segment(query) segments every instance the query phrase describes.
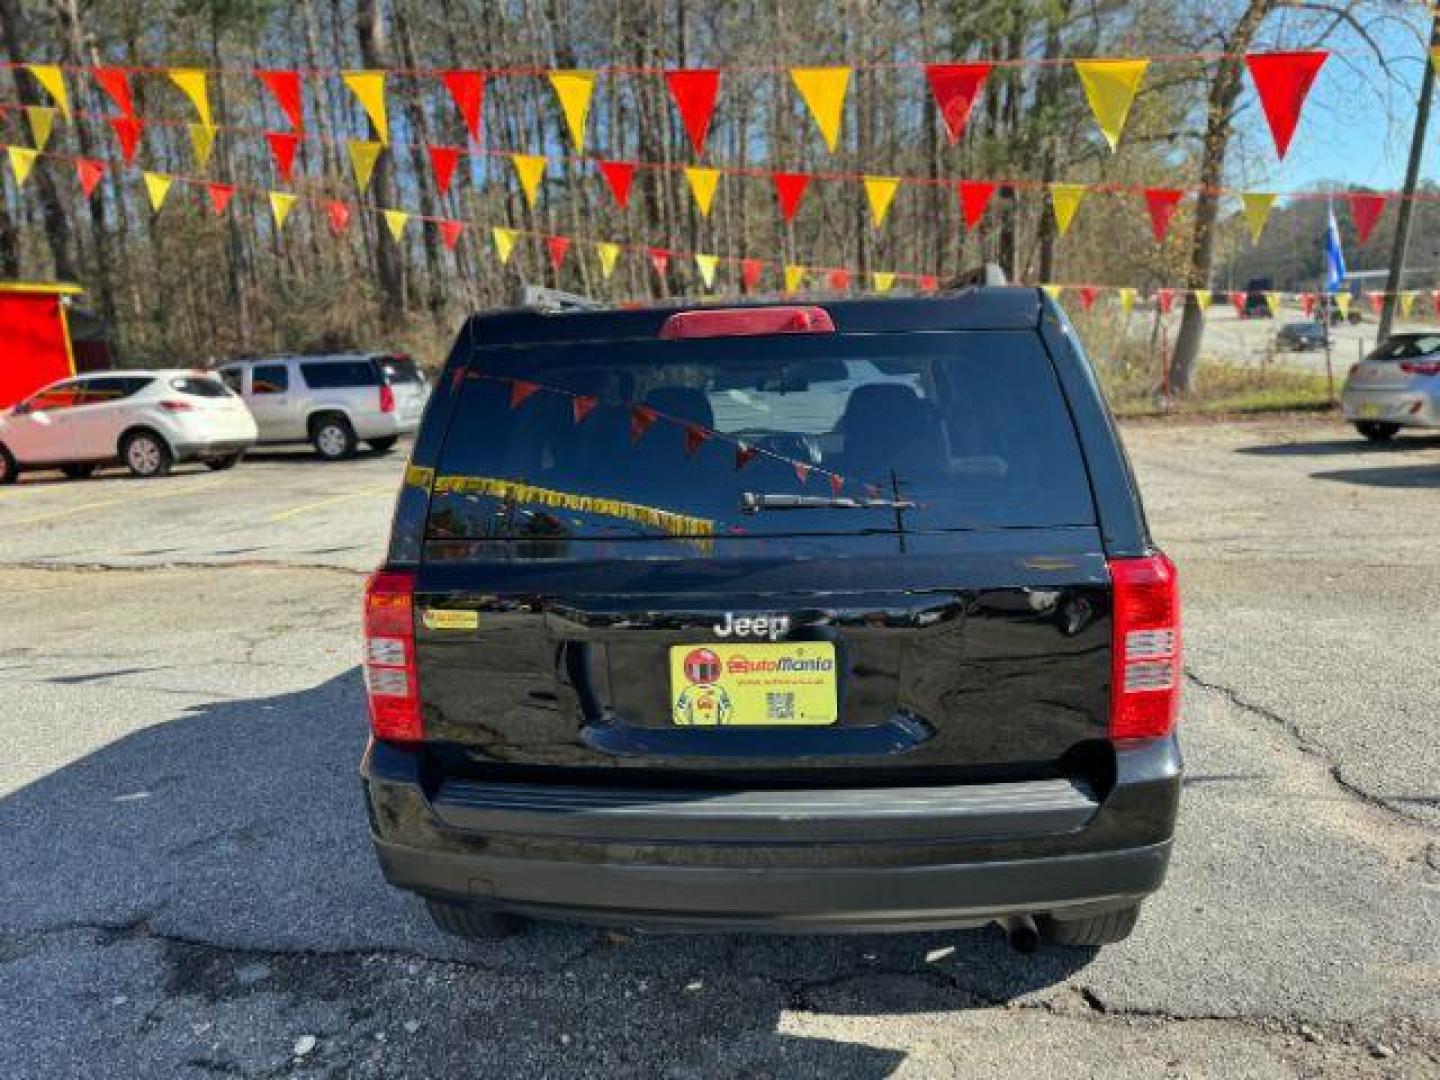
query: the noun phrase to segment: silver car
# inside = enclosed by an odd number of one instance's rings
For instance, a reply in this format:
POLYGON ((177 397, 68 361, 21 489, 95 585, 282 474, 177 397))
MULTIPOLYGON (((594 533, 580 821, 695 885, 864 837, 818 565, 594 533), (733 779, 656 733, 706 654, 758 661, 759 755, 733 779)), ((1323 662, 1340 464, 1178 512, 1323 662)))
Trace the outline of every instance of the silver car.
POLYGON ((336 460, 352 456, 362 440, 381 453, 390 450, 401 436, 415 433, 430 389, 416 362, 402 355, 354 353, 311 356, 277 356, 232 362, 219 367, 218 373, 235 392, 241 395, 256 421, 260 444, 311 443, 322 458, 336 460))
POLYGON ((1342 415, 1369 441, 1389 440, 1403 427, 1440 428, 1440 330, 1420 330, 1394 334, 1350 370, 1341 395, 1342 415))

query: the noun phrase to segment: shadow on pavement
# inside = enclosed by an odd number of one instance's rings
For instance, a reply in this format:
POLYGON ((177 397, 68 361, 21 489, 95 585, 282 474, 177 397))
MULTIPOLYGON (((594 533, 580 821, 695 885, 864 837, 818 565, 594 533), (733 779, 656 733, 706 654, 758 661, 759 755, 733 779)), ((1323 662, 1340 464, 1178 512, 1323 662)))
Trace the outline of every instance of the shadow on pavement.
POLYGON ((1337 435, 1334 439, 1316 441, 1269 443, 1237 448, 1236 453, 1266 457, 1349 455, 1371 454, 1376 455, 1402 454, 1407 452, 1440 448, 1440 436, 1419 436, 1401 435, 1388 442, 1371 443, 1356 435, 1344 436, 1337 435))
MULTIPOLYGON (((469 1005, 521 1065, 538 1017, 562 1017, 568 1031, 591 1024, 590 1037, 630 1038, 683 1060, 719 1041, 744 1041, 749 1063, 807 1062, 807 1074, 888 1075, 904 1056, 895 1051, 780 1032, 781 1013, 788 1009, 859 1015, 952 1010, 997 1005, 1062 982, 1091 961, 1095 952, 1046 949, 1026 958, 1010 951, 997 929, 880 936, 649 935, 542 924, 504 941, 465 946, 432 931, 418 903, 383 883, 370 848, 356 768, 365 741, 363 691, 357 668, 311 689, 252 700, 222 700, 190 707, 171 721, 126 735, 0 799, 0 926, 5 934, 88 926, 119 928, 191 946, 260 951, 277 964, 296 954, 334 954, 337 965, 373 951, 463 962, 465 980, 494 988, 501 1001, 469 1005), (646 1015, 616 1024, 620 988, 639 986, 646 1015), (535 1002, 534 1012, 512 1007, 516 996, 535 1002), (594 1007, 572 1008, 585 994, 597 997, 594 1007), (695 982, 709 988, 703 996, 684 992, 695 982)), ((241 964, 249 953, 221 953, 241 964)))
POLYGON ((1359 485, 1386 488, 1406 488, 1419 489, 1440 487, 1440 463, 1430 464, 1338 470, 1313 473, 1311 478, 1359 485))

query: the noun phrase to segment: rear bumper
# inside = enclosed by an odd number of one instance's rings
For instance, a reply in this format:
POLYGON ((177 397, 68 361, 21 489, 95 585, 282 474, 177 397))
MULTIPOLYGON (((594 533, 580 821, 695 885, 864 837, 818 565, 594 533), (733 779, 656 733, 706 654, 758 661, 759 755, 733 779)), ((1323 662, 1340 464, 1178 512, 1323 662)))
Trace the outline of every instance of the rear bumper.
POLYGON ((1341 409, 1344 420, 1348 422, 1370 421, 1429 428, 1440 427, 1440 397, 1422 390, 1406 388, 1368 389, 1347 386, 1341 393, 1341 409))
POLYGON ((551 918, 665 928, 840 932, 962 927, 1017 913, 1091 914, 1135 903, 1161 886, 1168 862, 1182 765, 1174 738, 1120 750, 1117 782, 1101 801, 1087 788, 1062 781, 950 788, 752 793, 645 792, 538 785, 452 784, 426 791, 420 754, 377 743, 366 753, 362 773, 376 851, 387 881, 411 891, 551 918))
POLYGON ((174 449, 176 460, 188 460, 200 458, 217 458, 243 452, 251 448, 257 441, 255 437, 246 438, 229 438, 206 440, 196 440, 175 444, 174 449))

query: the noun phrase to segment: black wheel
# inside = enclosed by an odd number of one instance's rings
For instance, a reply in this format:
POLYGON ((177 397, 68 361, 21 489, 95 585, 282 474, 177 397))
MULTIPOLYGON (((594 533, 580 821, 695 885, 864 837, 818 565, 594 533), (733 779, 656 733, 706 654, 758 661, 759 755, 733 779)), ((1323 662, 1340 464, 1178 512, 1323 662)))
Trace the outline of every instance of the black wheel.
POLYGON ((374 438, 367 440, 368 445, 375 451, 382 454, 388 452, 395 446, 398 441, 398 436, 385 436, 387 437, 374 438))
POLYGON ((326 460, 342 460, 354 455, 357 444, 357 439, 353 429, 344 416, 328 415, 319 418, 312 422, 311 431, 311 441, 319 455, 326 460))
POLYGON ((133 475, 139 478, 150 478, 163 476, 169 473, 173 464, 173 455, 164 440, 152 432, 139 430, 128 435, 123 440, 120 448, 122 460, 133 475))
POLYGON ((424 901, 428 914, 438 929, 452 936, 475 941, 492 941, 512 936, 523 931, 528 922, 523 917, 478 906, 458 904, 426 897, 424 901))
POLYGON ((1390 440, 1400 431, 1400 425, 1391 423, 1372 421, 1360 421, 1355 423, 1355 427, 1359 434, 1369 441, 1374 442, 1385 442, 1390 440))
POLYGON ((1099 915, 1076 919, 1063 919, 1050 916, 1041 916, 1036 920, 1043 939, 1048 943, 1069 947, 1098 946, 1120 942, 1129 936, 1135 927, 1141 908, 1138 904, 1099 915))
POLYGON ((72 480, 81 480, 89 478, 94 472, 96 468, 95 463, 77 463, 62 466, 61 470, 66 477, 72 480))
POLYGON ((0 444, 0 484, 8 484, 13 483, 18 479, 19 469, 14 458, 4 446, 0 444))
POLYGON ((214 471, 222 471, 230 469, 240 463, 244 456, 243 451, 216 458, 206 459, 205 464, 208 468, 214 471))

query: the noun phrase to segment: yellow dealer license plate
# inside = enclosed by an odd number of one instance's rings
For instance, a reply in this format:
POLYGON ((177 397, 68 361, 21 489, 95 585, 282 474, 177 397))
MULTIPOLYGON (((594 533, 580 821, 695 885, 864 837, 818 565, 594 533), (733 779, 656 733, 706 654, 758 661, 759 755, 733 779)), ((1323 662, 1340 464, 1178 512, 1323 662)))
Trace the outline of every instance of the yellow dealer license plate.
POLYGON ((683 726, 826 726, 838 721, 835 646, 827 641, 753 644, 680 645, 670 648, 670 676, 673 723, 683 726))

